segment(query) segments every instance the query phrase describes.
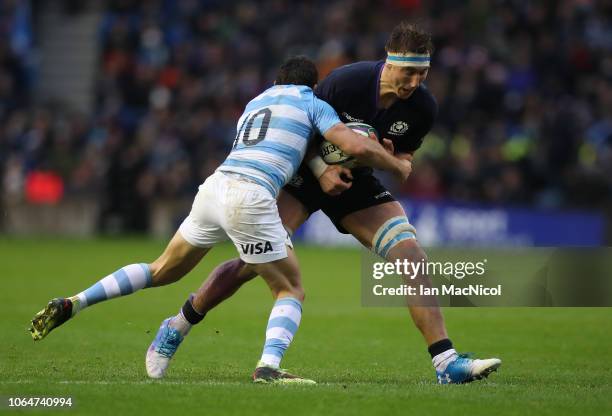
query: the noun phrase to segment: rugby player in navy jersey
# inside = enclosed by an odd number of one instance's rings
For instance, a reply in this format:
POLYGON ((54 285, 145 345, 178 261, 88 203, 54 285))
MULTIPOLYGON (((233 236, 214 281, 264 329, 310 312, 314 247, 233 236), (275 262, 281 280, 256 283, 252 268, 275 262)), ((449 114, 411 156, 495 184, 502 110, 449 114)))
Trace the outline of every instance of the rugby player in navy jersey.
MULTIPOLYGON (((392 32, 385 48, 387 52, 386 60, 375 62, 359 62, 338 68, 319 84, 316 95, 331 104, 344 122, 362 122, 372 125, 384 137, 387 150, 409 162, 431 128, 437 113, 437 103, 423 83, 427 75, 433 48, 430 35, 407 23, 400 23, 392 32)), ((426 261, 426 256, 418 242, 416 231, 409 222, 402 207, 372 174, 372 169, 366 168, 349 170, 336 166, 328 166, 317 156, 302 165, 297 174, 279 196, 278 205, 283 224, 289 233, 295 230, 314 212, 320 209, 330 218, 340 232, 352 234, 361 244, 391 262, 407 260, 413 262, 426 261), (343 176, 351 180, 344 181, 343 176)), ((412 319, 426 341, 439 384, 468 382, 486 377, 501 365, 500 359, 473 359, 456 352, 448 336, 440 309, 436 304, 425 306, 409 305, 412 319)), ((177 316, 192 325, 201 321, 206 313, 232 294, 243 284, 256 276, 251 267, 238 259, 233 259, 217 267, 196 294, 189 298, 177 316)), ((427 276, 423 275, 417 277, 422 282, 427 282, 427 276)))

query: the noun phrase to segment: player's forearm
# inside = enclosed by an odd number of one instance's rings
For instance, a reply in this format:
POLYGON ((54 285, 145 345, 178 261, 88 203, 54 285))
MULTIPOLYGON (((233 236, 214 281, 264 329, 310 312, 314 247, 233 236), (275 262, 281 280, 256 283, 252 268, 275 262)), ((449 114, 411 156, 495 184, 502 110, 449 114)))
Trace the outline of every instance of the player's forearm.
POLYGON ((357 150, 357 153, 352 155, 363 164, 374 168, 388 171, 395 174, 401 174, 401 161, 387 152, 383 147, 376 142, 372 141, 364 141, 363 144, 364 144, 363 148, 357 150))
POLYGON ((345 153, 354 157, 359 161, 368 166, 375 168, 389 171, 403 180, 408 176, 410 168, 409 162, 398 159, 392 155, 373 137, 369 139, 357 134, 341 123, 339 123, 328 130, 324 135, 327 140, 339 148, 345 153))

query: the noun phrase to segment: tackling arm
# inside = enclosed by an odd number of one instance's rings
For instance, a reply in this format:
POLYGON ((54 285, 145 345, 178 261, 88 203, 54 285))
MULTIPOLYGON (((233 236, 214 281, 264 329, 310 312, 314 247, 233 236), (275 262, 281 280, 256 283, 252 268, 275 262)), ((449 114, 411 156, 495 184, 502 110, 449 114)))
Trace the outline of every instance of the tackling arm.
POLYGON ((324 135, 325 139, 338 147, 344 152, 353 156, 368 166, 379 169, 386 170, 392 173, 402 182, 406 180, 410 173, 411 169, 411 163, 409 159, 399 158, 391 154, 375 140, 364 140, 363 136, 356 133, 340 122, 328 130, 324 135))
POLYGON ((315 146, 309 148, 305 158, 306 163, 313 174, 318 181, 321 188, 324 192, 332 196, 336 196, 349 189, 352 185, 351 181, 353 178, 350 169, 337 165, 327 165, 318 154, 315 146))

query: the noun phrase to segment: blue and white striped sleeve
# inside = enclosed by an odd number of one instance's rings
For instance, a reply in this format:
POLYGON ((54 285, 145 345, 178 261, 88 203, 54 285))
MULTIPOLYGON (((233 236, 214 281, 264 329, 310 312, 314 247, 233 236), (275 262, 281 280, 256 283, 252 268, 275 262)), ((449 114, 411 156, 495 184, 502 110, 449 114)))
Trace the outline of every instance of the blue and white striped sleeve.
POLYGON ((318 98, 314 97, 313 104, 312 116, 312 121, 314 126, 318 131, 322 135, 328 130, 335 125, 341 122, 336 112, 329 104, 322 100, 318 98))

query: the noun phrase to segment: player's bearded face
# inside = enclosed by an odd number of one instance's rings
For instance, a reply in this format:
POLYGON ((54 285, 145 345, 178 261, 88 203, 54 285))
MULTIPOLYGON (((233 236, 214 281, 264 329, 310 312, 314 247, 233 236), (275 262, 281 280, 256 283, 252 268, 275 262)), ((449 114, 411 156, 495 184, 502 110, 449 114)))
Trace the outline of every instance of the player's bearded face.
POLYGON ((428 72, 428 68, 410 67, 401 67, 393 65, 391 81, 397 95, 401 99, 405 99, 409 97, 427 77, 428 72))

